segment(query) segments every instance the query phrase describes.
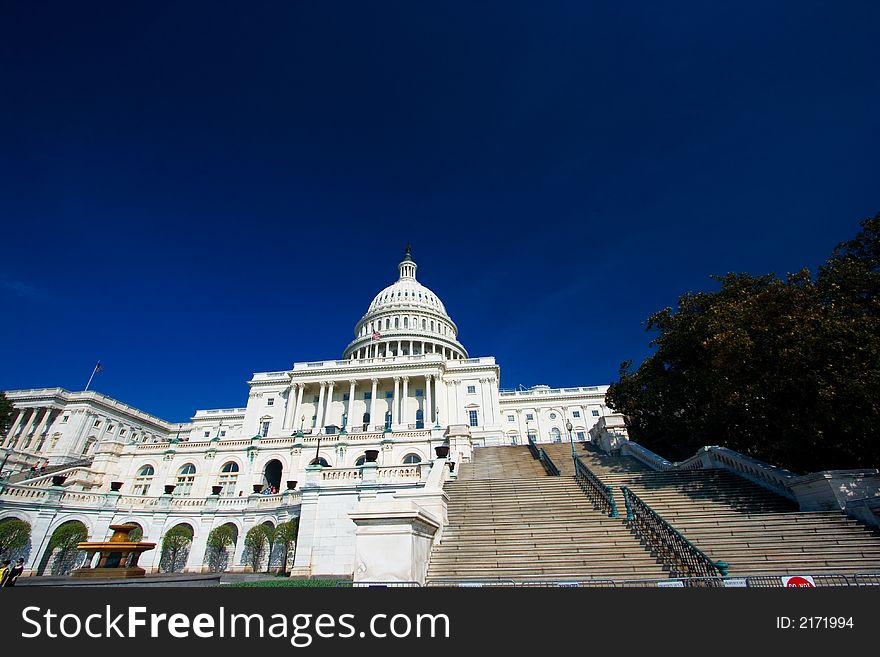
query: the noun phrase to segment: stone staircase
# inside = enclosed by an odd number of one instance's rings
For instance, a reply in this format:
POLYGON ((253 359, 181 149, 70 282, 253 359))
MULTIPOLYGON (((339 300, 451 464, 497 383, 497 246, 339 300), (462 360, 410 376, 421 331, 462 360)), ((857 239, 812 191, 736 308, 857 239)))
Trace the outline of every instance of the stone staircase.
MULTIPOLYGON (((579 457, 607 485, 613 488, 621 516, 626 512, 620 485, 626 485, 662 517, 714 560, 725 560, 730 566, 730 575, 863 573, 880 571, 880 536, 840 512, 800 512, 794 503, 726 470, 653 471, 631 457, 614 457, 598 453, 579 445, 575 447, 579 457)), ((570 445, 541 445, 565 475, 573 471, 570 445)))
POLYGON ((434 548, 429 565, 428 580, 456 579, 526 581, 620 578, 628 579, 665 578, 668 574, 634 537, 619 519, 611 519, 596 511, 571 476, 549 477, 539 462, 532 458, 526 446, 477 448, 472 462, 460 465, 459 479, 447 483, 449 524, 439 545, 434 548))

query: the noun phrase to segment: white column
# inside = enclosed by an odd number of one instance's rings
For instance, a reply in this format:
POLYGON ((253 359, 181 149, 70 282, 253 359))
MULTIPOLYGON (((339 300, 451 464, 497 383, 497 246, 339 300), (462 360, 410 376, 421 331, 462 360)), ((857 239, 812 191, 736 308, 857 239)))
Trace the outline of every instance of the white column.
POLYGON ((503 424, 503 419, 500 406, 500 398, 499 381, 496 379, 489 379, 489 390, 493 411, 493 415, 497 424, 503 424))
MULTIPOLYGON (((435 392, 434 397, 434 403, 435 407, 434 412, 434 420, 435 424, 439 424, 441 419, 439 412, 441 401, 441 379, 439 373, 434 379, 435 392)), ((448 416, 447 418, 447 425, 448 423, 448 416)))
POLYGON ((45 408, 43 414, 39 423, 34 432, 34 439, 32 442, 32 446, 35 448, 39 443, 40 437, 43 431, 45 430, 46 424, 52 412, 53 408, 45 408))
POLYGON ((302 406, 302 401, 304 392, 305 384, 299 383, 297 386, 297 393, 295 406, 291 423, 291 427, 297 426, 297 431, 301 429, 302 422, 300 421, 300 417, 302 406), (299 421, 300 425, 296 425, 299 421))
POLYGON ((391 419, 392 427, 398 420, 398 413, 399 395, 400 377, 394 377, 394 393, 392 401, 391 410, 391 419))
POLYGON ((333 393, 335 385, 335 382, 331 381, 328 386, 328 393, 325 402, 324 413, 325 417, 321 425, 323 427, 330 423, 332 416, 332 411, 333 393))
POLYGON ((488 379, 484 378, 480 378, 481 414, 482 412, 481 424, 484 426, 488 426, 492 424, 491 419, 491 412, 490 405, 487 401, 487 397, 488 379))
POLYGON ((322 381, 320 384, 319 400, 315 419, 315 425, 314 429, 316 433, 323 433, 323 427, 322 422, 324 407, 324 399, 327 383, 322 381))
POLYGON ((17 416, 5 438, 4 444, 11 447, 12 439, 15 435, 20 426, 25 414, 25 409, 17 409, 17 416))
POLYGON ((462 412, 461 405, 462 401, 461 396, 462 380, 458 380, 454 382, 455 384, 453 390, 454 410, 455 424, 462 424, 462 412))
POLYGON ((36 408, 27 409, 29 413, 27 421, 23 423, 23 427, 18 437, 13 442, 12 448, 21 450, 27 438, 28 433, 32 430, 36 414, 39 409, 36 408))
POLYGON ((405 426, 408 422, 407 412, 408 392, 408 376, 404 376, 402 379, 403 383, 402 394, 400 402, 400 418, 399 422, 405 426))
POLYGON ((375 426, 376 422, 375 412, 376 413, 377 394, 378 378, 371 378, 372 388, 369 415, 370 413, 370 424, 375 426))
POLYGON ((294 399, 295 389, 293 384, 291 384, 288 389, 286 396, 281 428, 284 431, 289 428, 291 412, 294 399))
POLYGON ((537 432, 535 438, 535 442, 542 442, 542 431, 540 419, 541 415, 540 410, 536 405, 535 410, 535 414, 536 430, 537 432))
POLYGON ((348 427, 352 425, 353 421, 353 417, 352 412, 355 398, 356 386, 356 380, 350 380, 349 400, 346 411, 347 420, 346 425, 346 430, 348 430, 348 427))
POLYGON ((422 414, 425 419, 425 426, 429 428, 434 425, 434 411, 432 403, 432 393, 431 389, 432 385, 433 375, 425 375, 425 398, 426 412, 422 414))

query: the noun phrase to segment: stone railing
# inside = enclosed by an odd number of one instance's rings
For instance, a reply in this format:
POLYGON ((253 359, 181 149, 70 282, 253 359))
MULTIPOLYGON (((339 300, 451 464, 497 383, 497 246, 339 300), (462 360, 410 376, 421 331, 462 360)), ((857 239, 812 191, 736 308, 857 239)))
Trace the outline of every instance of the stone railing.
POLYGON ((637 443, 630 441, 624 441, 620 448, 622 456, 630 456, 643 463, 654 470, 661 471, 675 469, 675 465, 657 454, 637 443))
POLYGON ((94 493, 82 491, 72 491, 57 487, 46 488, 12 485, 6 485, 0 493, 0 502, 10 502, 44 504, 57 504, 63 507, 92 509, 113 508, 120 510, 155 510, 159 508, 184 511, 189 510, 201 510, 216 504, 216 508, 223 510, 242 509, 252 506, 263 508, 282 506, 298 502, 300 498, 299 491, 263 496, 234 497, 236 498, 167 496, 153 497, 129 495, 121 495, 117 493, 94 493))
MULTIPOLYGON (((384 483, 393 483, 416 482, 420 481, 422 477, 422 463, 409 465, 385 466, 376 468, 376 481, 384 483)), ((325 483, 346 485, 360 483, 363 479, 363 467, 355 467, 353 468, 323 468, 320 473, 320 482, 325 483)))

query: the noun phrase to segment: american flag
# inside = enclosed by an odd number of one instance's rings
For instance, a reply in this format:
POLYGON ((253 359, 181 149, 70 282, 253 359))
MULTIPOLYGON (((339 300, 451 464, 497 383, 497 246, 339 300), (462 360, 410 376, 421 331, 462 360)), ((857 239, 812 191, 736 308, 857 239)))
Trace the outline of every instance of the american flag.
POLYGON ((381 334, 377 331, 374 330, 372 334, 372 341, 379 341, 381 337, 381 334))

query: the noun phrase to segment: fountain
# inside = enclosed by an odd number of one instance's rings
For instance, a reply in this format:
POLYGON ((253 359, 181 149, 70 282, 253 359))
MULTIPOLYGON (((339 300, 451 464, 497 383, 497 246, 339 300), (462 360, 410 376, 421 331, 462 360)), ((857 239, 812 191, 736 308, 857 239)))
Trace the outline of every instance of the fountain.
POLYGON ((129 534, 138 527, 134 524, 110 525, 114 533, 108 541, 102 542, 82 542, 77 545, 78 549, 87 552, 88 556, 87 564, 91 563, 95 554, 100 553, 100 559, 95 569, 87 566, 75 570, 71 573, 71 577, 90 578, 131 578, 144 577, 146 571, 137 565, 141 553, 155 548, 155 543, 129 541, 129 534), (131 560, 128 564, 130 554, 131 560))

